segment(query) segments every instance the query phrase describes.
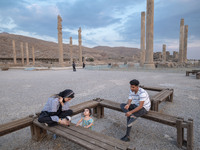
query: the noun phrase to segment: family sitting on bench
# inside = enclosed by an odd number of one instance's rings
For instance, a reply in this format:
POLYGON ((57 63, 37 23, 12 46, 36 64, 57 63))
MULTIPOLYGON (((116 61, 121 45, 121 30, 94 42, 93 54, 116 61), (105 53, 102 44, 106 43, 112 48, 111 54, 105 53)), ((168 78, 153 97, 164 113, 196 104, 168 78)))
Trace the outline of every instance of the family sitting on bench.
MULTIPOLYGON (((69 107, 69 101, 74 98, 74 93, 72 90, 68 89, 61 92, 50 97, 47 102, 43 109, 38 118, 39 123, 43 123, 47 126, 54 126, 58 124, 67 125, 69 126, 70 122, 70 117, 73 113, 73 112, 69 107)), ((139 81, 135 79, 130 81, 130 91, 128 101, 127 103, 122 103, 120 106, 123 112, 125 112, 125 116, 127 116, 127 129, 126 134, 121 140, 126 142, 130 141, 130 133, 133 122, 139 117, 140 117, 146 114, 149 110, 151 106, 151 104, 148 93, 143 89, 139 87, 139 81)), ((82 127, 91 129, 94 125, 93 119, 91 117, 91 109, 89 108, 85 108, 83 113, 85 118, 81 118, 75 126, 79 126, 82 121, 82 127)))

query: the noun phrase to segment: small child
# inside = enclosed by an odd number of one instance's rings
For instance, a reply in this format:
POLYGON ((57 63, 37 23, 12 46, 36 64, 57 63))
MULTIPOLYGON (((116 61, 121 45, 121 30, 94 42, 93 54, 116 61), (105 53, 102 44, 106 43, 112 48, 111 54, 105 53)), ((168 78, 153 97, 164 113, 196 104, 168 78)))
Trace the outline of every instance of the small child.
POLYGON ((91 115, 91 109, 89 108, 85 108, 83 114, 84 114, 84 118, 82 118, 77 122, 76 126, 79 126, 82 121, 82 126, 85 128, 92 129, 94 125, 94 123, 92 122, 94 122, 92 118, 90 117, 91 115))

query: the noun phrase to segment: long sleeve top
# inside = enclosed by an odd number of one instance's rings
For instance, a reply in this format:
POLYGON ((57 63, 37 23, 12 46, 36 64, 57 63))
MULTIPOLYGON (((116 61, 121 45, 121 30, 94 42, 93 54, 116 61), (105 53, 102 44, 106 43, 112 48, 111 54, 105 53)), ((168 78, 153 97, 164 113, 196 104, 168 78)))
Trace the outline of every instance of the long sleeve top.
MULTIPOLYGON (((59 118, 56 114, 56 113, 58 110, 61 104, 60 104, 59 100, 60 99, 54 96, 50 97, 49 97, 47 102, 44 107, 42 111, 46 111, 52 114, 51 116, 50 116, 53 121, 58 122, 59 122, 59 118)), ((62 111, 65 111, 69 109, 69 102, 65 102, 63 106, 62 107, 62 111)))

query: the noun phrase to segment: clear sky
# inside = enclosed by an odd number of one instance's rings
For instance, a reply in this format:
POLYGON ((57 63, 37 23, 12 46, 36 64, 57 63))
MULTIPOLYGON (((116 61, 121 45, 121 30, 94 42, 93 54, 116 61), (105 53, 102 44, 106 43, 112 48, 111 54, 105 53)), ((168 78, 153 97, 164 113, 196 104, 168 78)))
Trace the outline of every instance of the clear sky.
MULTIPOLYGON (((0 32, 5 32, 33 37, 49 41, 57 42, 57 15, 59 14, 63 20, 62 24, 63 28, 63 43, 69 43, 69 38, 73 37, 73 44, 78 44, 78 28, 82 27, 82 42, 83 46, 91 47, 98 46, 112 46, 110 47, 120 46, 140 48, 140 38, 141 16, 141 12, 146 10, 146 0, 0 0, 0 32)), ((155 5, 154 8, 154 52, 162 51, 162 45, 167 44, 167 49, 172 55, 172 51, 179 51, 179 46, 180 22, 181 18, 185 18, 185 25, 189 25, 188 38, 188 58, 196 59, 200 59, 200 0, 154 0, 155 5)))

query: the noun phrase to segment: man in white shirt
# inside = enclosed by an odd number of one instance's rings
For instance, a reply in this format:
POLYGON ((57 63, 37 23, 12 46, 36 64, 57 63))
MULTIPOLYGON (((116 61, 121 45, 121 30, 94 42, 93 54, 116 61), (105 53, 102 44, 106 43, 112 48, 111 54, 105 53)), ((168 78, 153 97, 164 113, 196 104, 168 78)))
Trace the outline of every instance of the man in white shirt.
POLYGON ((139 81, 135 79, 130 81, 130 91, 128 101, 129 102, 120 104, 120 106, 123 112, 125 112, 125 116, 127 116, 127 128, 126 135, 120 139, 122 140, 128 142, 126 141, 130 141, 130 133, 133 123, 137 118, 142 116, 148 112, 151 106, 151 102, 148 94, 145 90, 139 87, 139 81), (133 104, 130 103, 133 102, 133 104))

